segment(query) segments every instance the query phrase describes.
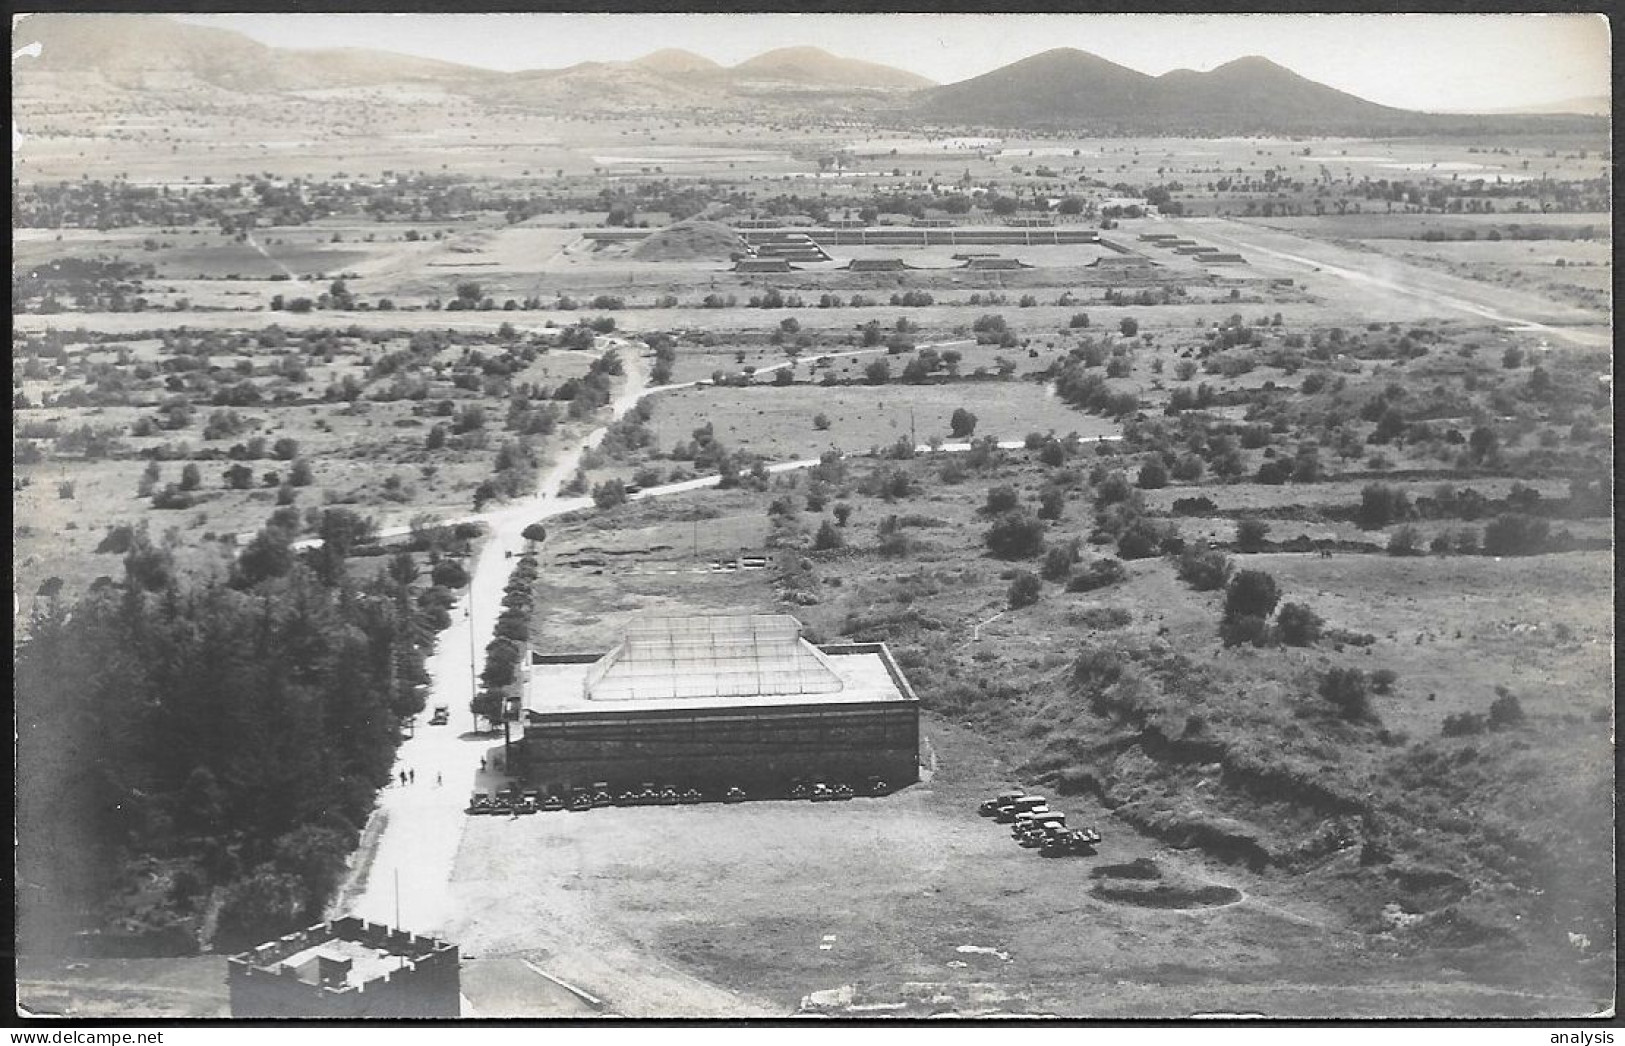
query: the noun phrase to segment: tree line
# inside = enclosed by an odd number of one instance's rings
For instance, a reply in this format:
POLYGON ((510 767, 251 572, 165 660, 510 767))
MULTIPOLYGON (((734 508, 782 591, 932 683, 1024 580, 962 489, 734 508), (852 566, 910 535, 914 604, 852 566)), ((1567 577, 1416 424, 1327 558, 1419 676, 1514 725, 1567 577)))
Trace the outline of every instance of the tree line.
POLYGON ((126 553, 123 582, 99 584, 74 605, 43 604, 16 650, 20 948, 32 952, 60 951, 85 934, 130 954, 182 953, 208 946, 232 950, 318 920, 342 876, 381 786, 388 782, 402 717, 422 709, 426 655, 444 615, 445 593, 419 586, 411 556, 399 555, 382 571, 351 570, 348 557, 368 528, 346 510, 330 510, 322 548, 295 553, 288 530, 268 526, 229 577, 183 583, 167 551, 138 536, 126 553))

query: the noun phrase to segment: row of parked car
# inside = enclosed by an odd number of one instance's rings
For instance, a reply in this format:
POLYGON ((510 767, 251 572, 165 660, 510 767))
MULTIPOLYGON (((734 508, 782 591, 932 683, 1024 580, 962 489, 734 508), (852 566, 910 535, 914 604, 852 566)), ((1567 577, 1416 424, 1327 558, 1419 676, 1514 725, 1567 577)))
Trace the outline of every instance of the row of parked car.
POLYGON ((1011 826, 1012 837, 1022 848, 1036 848, 1042 857, 1059 857, 1077 855, 1093 855, 1101 838, 1099 830, 1091 826, 1078 828, 1067 827, 1065 813, 1050 809, 1046 797, 1011 790, 984 802, 977 809, 980 815, 1011 826))
POLYGON ((806 799, 814 802, 850 800, 860 794, 868 796, 878 796, 886 794, 889 790, 887 782, 878 777, 870 777, 860 790, 843 782, 808 781, 803 779, 795 779, 789 793, 789 798, 795 800, 806 799))
MULTIPOLYGON (((674 786, 643 782, 639 787, 613 792, 607 782, 597 782, 590 786, 574 789, 569 796, 543 795, 538 791, 511 786, 495 793, 474 792, 466 811, 469 815, 522 815, 540 812, 571 811, 581 812, 601 807, 670 806, 708 802, 739 803, 751 798, 743 788, 732 786, 717 792, 705 792, 697 788, 680 789, 674 786)), ((788 794, 791 799, 818 802, 850 800, 858 796, 880 796, 890 791, 889 783, 878 777, 870 777, 860 789, 841 781, 795 779, 788 794)))
POLYGON ((658 787, 652 783, 644 783, 638 788, 612 793, 607 783, 596 783, 590 787, 576 789, 567 797, 553 794, 543 795, 538 790, 525 790, 512 786, 494 793, 474 792, 465 813, 472 815, 497 814, 506 815, 564 811, 582 812, 600 807, 695 804, 710 801, 730 803, 742 802, 749 798, 743 788, 729 787, 719 794, 709 795, 694 788, 680 790, 672 786, 658 787))

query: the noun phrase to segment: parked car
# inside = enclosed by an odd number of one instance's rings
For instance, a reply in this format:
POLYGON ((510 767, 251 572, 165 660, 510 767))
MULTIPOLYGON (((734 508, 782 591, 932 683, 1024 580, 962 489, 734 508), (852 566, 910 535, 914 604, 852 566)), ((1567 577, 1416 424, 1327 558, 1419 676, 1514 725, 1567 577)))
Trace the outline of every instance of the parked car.
POLYGON ((1045 841, 1040 848, 1040 857, 1058 857, 1078 855, 1093 855, 1095 851, 1095 844, 1098 840, 1098 832, 1093 839, 1082 830, 1070 830, 1045 841))
POLYGON ((447 725, 449 722, 449 706, 443 705, 439 705, 434 708, 430 719, 429 724, 433 726, 447 725))
POLYGON ((986 817, 994 817, 1005 807, 1022 797, 1025 793, 1018 791, 1006 791, 993 798, 985 801, 978 806, 978 815, 986 817))
POLYGON ((1043 796, 1031 795, 1025 795, 1015 799, 1010 803, 1002 805, 994 815, 995 822, 1009 824, 1014 822, 1018 814, 1035 810, 1041 807, 1047 807, 1047 801, 1043 796))
POLYGON ((725 792, 723 798, 723 802, 728 803, 737 803, 746 801, 748 797, 746 792, 742 788, 735 786, 731 786, 725 792))
POLYGON ((564 810, 567 804, 563 798, 557 795, 550 794, 541 800, 539 808, 544 812, 555 812, 564 810))

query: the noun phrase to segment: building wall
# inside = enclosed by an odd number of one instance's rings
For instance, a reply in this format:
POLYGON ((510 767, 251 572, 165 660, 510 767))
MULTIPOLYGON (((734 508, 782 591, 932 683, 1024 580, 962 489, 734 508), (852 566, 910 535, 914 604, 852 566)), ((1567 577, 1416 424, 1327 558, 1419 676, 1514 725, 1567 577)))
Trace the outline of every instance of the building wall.
POLYGON ((520 765, 529 785, 560 794, 604 780, 616 791, 648 783, 715 791, 738 785, 754 795, 783 794, 795 778, 843 781, 858 786, 877 776, 895 788, 918 781, 919 715, 912 701, 857 704, 806 704, 774 707, 697 709, 693 711, 533 715, 520 742, 520 765))
POLYGON ((228 960, 228 985, 232 1017, 245 1018, 317 1017, 344 1018, 376 1017, 453 1018, 460 1016, 460 959, 457 946, 347 917, 289 935, 228 960), (359 941, 403 956, 403 967, 359 985, 333 990, 303 981, 293 971, 276 969, 281 960, 313 945, 336 938, 359 941))

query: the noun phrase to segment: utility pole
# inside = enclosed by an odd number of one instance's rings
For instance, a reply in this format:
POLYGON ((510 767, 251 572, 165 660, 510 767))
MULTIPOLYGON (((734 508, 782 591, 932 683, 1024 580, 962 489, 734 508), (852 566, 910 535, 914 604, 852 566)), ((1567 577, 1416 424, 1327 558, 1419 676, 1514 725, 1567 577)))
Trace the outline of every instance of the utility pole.
POLYGON ((471 686, 470 701, 472 705, 477 696, 476 643, 473 613, 474 603, 473 573, 471 570, 468 593, 468 602, 465 612, 469 625, 469 638, 470 648, 469 661, 471 686))

